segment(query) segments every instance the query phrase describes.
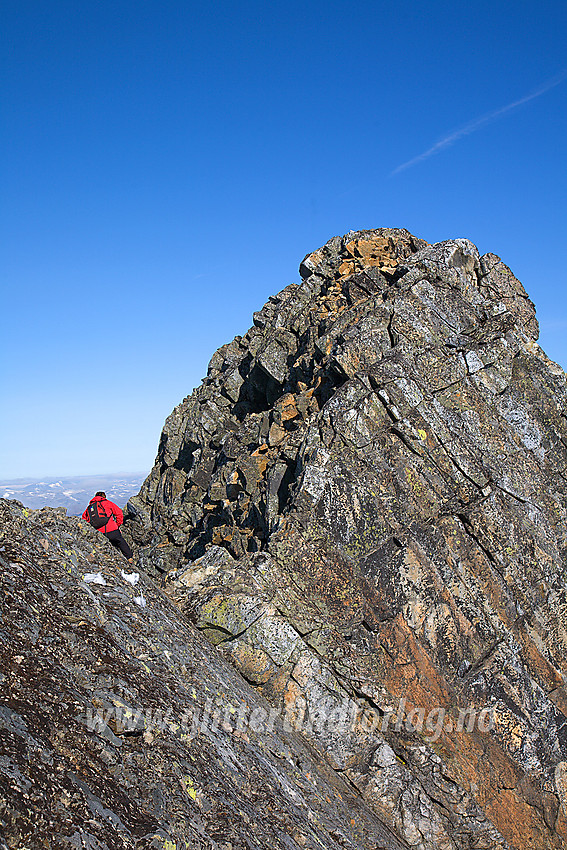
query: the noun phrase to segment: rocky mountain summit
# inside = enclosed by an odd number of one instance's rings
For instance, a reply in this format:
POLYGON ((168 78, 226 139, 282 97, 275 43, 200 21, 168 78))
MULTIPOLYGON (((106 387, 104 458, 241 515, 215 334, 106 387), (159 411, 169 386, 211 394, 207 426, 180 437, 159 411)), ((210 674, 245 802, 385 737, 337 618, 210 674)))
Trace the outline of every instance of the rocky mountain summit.
POLYGON ((567 575, 567 390, 564 372, 539 349, 535 310, 523 287, 495 254, 482 255, 465 238, 430 245, 403 230, 381 229, 338 236, 301 262, 301 280, 268 300, 247 333, 215 352, 202 385, 166 419, 154 469, 128 507, 125 532, 136 547, 137 563, 133 570, 100 534, 59 510, 26 511, 18 502, 0 500, 0 685, 0 850, 34 848, 241 850, 248 848, 348 850, 558 850, 567 846, 567 575))
POLYGON ((566 375, 540 350, 534 307, 519 281, 495 254, 483 255, 465 238, 429 245, 403 230, 379 229, 336 237, 301 262, 302 284, 288 286, 255 314, 253 328, 214 354, 204 383, 175 409, 165 423, 154 469, 129 507, 128 530, 147 574, 162 576, 167 593, 218 650, 326 760, 401 841, 413 848, 561 848, 567 839, 566 559, 566 375))

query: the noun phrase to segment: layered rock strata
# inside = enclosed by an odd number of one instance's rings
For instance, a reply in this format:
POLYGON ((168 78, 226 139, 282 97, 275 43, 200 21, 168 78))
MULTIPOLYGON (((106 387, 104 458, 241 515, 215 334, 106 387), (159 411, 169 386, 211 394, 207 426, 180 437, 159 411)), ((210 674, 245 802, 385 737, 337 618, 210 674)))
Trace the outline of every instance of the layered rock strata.
POLYGON ((165 588, 197 626, 276 709, 293 721, 382 820, 412 848, 561 848, 567 837, 567 760, 565 671, 567 642, 566 547, 567 434, 565 374, 539 349, 534 307, 520 283, 496 255, 483 255, 465 238, 430 246, 405 231, 381 229, 337 237, 301 262, 302 284, 288 286, 254 315, 254 327, 214 354, 204 383, 175 409, 165 424, 154 469, 129 508, 128 528, 146 571, 165 575, 165 588))
POLYGON ((66 518, 64 509, 29 511, 16 502, 0 501, 0 845, 3 850, 252 850, 307 848, 311 850, 406 850, 355 790, 291 727, 286 729, 270 706, 206 641, 151 579, 123 568, 128 565, 106 539, 76 518, 66 518))

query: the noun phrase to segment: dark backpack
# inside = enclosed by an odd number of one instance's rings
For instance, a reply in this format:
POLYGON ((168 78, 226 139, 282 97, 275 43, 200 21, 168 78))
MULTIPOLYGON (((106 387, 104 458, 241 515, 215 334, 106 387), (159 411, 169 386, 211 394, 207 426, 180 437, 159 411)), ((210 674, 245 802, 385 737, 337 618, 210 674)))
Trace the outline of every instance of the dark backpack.
POLYGON ((103 528, 109 521, 112 517, 112 513, 109 517, 106 513, 100 502, 96 501, 90 503, 87 509, 88 519, 89 522, 93 528, 98 529, 103 528))

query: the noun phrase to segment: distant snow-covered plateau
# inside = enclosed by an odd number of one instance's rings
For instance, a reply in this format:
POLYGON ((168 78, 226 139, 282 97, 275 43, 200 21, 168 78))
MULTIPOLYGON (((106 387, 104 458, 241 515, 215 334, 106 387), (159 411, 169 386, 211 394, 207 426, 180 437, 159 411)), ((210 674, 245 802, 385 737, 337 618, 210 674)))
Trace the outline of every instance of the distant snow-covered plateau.
POLYGON ((0 480, 0 498, 16 499, 28 507, 34 509, 45 507, 64 507, 69 515, 80 515, 97 491, 104 491, 109 499, 123 508, 130 497, 138 493, 147 473, 130 474, 64 477, 59 478, 0 480))

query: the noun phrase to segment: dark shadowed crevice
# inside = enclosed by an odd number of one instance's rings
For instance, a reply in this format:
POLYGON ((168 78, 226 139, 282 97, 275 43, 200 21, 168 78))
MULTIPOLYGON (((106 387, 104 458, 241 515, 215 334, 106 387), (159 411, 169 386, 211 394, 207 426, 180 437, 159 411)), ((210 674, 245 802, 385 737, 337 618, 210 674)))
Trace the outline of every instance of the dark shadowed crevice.
POLYGON ((198 443, 190 440, 188 440, 183 442, 178 456, 173 465, 174 468, 188 473, 192 468, 194 461, 193 453, 200 447, 198 443))
POLYGON ((291 490, 297 479, 297 475, 298 465, 294 462, 287 465, 287 468, 282 479, 277 492, 278 500, 278 510, 279 514, 283 514, 284 510, 288 507, 292 499, 291 494, 291 490))
POLYGON ((264 371, 259 365, 255 364, 250 371, 240 391, 239 397, 233 409, 233 413, 239 421, 243 421, 246 416, 252 413, 259 413, 270 409, 282 392, 282 385, 264 371))
POLYGON ((331 366, 329 366, 322 377, 320 383, 315 392, 316 398, 321 409, 349 379, 349 377, 331 366))

